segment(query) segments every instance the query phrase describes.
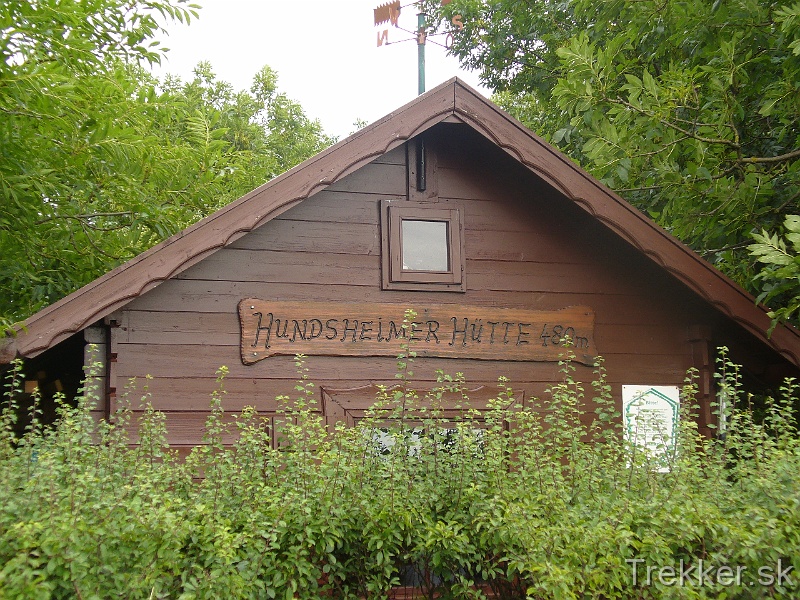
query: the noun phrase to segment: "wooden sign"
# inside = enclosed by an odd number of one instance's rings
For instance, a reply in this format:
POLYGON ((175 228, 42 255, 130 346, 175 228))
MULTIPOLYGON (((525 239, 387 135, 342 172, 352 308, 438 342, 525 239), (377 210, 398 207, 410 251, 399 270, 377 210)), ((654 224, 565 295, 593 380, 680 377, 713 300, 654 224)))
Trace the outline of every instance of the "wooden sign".
POLYGON ((398 356, 405 341, 418 356, 517 361, 559 361, 570 348, 580 363, 593 365, 596 354, 594 342, 594 313, 589 307, 577 306, 555 311, 545 311, 437 304, 411 307, 417 315, 404 327, 404 307, 396 304, 292 302, 245 299, 239 302, 241 333, 241 360, 246 366, 275 355, 398 356))

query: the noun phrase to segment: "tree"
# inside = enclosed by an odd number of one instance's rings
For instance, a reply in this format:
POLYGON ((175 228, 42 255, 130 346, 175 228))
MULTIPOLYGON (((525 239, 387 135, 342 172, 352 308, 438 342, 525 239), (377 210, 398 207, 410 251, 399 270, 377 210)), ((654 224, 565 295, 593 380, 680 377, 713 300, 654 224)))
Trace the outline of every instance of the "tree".
POLYGON ((777 234, 770 234, 765 231, 753 234, 755 243, 749 246, 751 253, 764 266, 757 277, 763 282, 763 290, 758 299, 770 302, 776 300, 775 304, 778 308, 769 313, 773 320, 772 329, 780 321, 791 322, 800 329, 800 215, 788 215, 785 220, 785 240, 777 234))
POLYGON ((800 190, 800 3, 762 0, 620 0, 601 2, 586 0, 455 0, 446 4, 431 0, 422 3, 434 22, 453 31, 452 52, 468 67, 479 70, 483 81, 495 90, 498 102, 651 217, 744 286, 758 293, 757 258, 747 253, 752 233, 777 228, 790 213, 797 213, 800 190), (450 24, 455 14, 462 15, 463 31, 450 24))
POLYGON ((209 65, 200 64, 192 81, 184 83, 174 77, 160 83, 141 67, 161 57, 153 37, 160 29, 156 17, 185 20, 196 16, 196 7, 185 0, 45 0, 32 3, 25 1, 0 4, 0 243, 0 326, 22 318, 70 292, 329 145, 334 140, 324 135, 318 122, 307 119, 301 107, 277 91, 277 75, 266 66, 256 77, 251 91, 235 93, 227 83, 217 81, 209 65))

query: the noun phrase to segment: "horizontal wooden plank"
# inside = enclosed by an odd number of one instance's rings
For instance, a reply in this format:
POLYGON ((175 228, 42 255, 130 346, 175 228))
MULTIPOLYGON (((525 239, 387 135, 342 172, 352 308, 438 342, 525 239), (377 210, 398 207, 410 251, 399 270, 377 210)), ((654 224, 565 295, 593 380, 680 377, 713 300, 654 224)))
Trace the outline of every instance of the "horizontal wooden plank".
POLYGON ((236 313, 165 312, 125 311, 117 335, 118 342, 125 343, 183 345, 238 345, 240 336, 239 325, 236 313))
MULTIPOLYGON (((181 412, 161 411, 165 418, 165 425, 167 433, 166 437, 168 445, 192 445, 201 444, 205 433, 207 420, 210 415, 210 411, 194 412, 181 412)), ((239 437, 235 424, 236 420, 233 413, 227 413, 221 418, 225 428, 222 435, 222 443, 228 445, 233 444, 239 437)), ((135 413, 128 429, 131 444, 139 444, 141 440, 138 435, 141 413, 135 413)), ((267 423, 271 423, 271 415, 265 415, 267 423)))
POLYGON ((467 260, 467 289, 478 289, 502 291, 549 292, 554 291, 576 293, 633 293, 640 282, 629 279, 603 268, 587 268, 581 265, 503 261, 473 261, 467 260))
MULTIPOLYGON (((633 348, 648 356, 671 355, 680 354, 688 350, 688 336, 686 328, 678 327, 675 323, 651 322, 634 324, 626 323, 604 323, 596 325, 595 334, 595 339, 599 354, 619 355, 628 352, 633 348)), ((610 314, 606 317, 622 316, 610 314)))
POLYGON ((231 281, 239 282, 246 281, 295 284, 300 283, 334 283, 347 282, 353 285, 380 285, 379 256, 296 252, 278 252, 266 250, 243 250, 227 248, 210 256, 205 260, 177 276, 174 280, 189 279, 231 281))
MULTIPOLYGON (((265 379, 228 377, 220 384, 215 377, 195 377, 191 378, 162 376, 145 382, 144 378, 138 378, 128 397, 131 409, 141 409, 141 399, 146 384, 149 400, 155 409, 169 411, 196 411, 209 410, 212 392, 220 392, 223 410, 238 412, 248 406, 254 407, 260 412, 276 412, 280 407, 279 396, 298 397, 296 392, 297 378, 265 379)), ((124 401, 119 399, 118 404, 124 401)))
MULTIPOLYGON (((275 413, 284 405, 277 400, 278 396, 287 396, 291 399, 297 398, 298 393, 294 388, 297 382, 294 378, 264 379, 227 377, 223 383, 222 407, 227 412, 239 413, 245 406, 252 406, 260 413, 275 413)), ((159 377, 149 381, 148 390, 153 407, 157 410, 176 412, 208 412, 211 393, 219 387, 217 381, 211 377, 159 377)), ((322 391, 327 390, 337 396, 343 390, 351 390, 348 396, 374 400, 376 386, 381 385, 389 387, 397 384, 397 380, 392 378, 372 380, 353 379, 349 380, 325 380, 314 378, 314 397, 319 408, 323 405, 322 391)), ((547 390, 558 381, 551 375, 544 381, 532 381, 516 380, 509 383, 517 400, 525 398, 527 404, 545 405, 550 397, 547 390)), ((641 383, 656 385, 682 385, 682 374, 666 374, 656 379, 645 381, 635 380, 627 373, 622 373, 615 377, 609 376, 608 381, 619 408, 622 384, 641 383)), ((499 394, 498 380, 479 381, 468 380, 466 384, 469 405, 482 402, 499 394)), ((581 369, 585 378, 580 380, 586 392, 586 399, 592 398, 591 370, 581 369)), ((411 381, 410 388, 420 390, 421 395, 435 385, 435 381, 411 381)), ((142 389, 131 393, 131 406, 137 408, 142 389)))
MULTIPOLYGON (((406 195, 371 194, 362 192, 336 192, 325 190, 279 215, 274 221, 282 220, 342 223, 379 224, 379 206, 381 200, 403 201, 406 195)), ((542 222, 556 221, 557 216, 540 215, 535 213, 529 203, 516 198, 487 200, 481 199, 460 199, 455 203, 464 210, 466 226, 479 230, 502 231, 532 231, 549 229, 542 222)), ((255 235, 266 227, 263 226, 246 235, 255 235)), ((431 206, 447 203, 445 198, 431 206)))
POLYGON ((363 191, 367 190, 371 193, 380 194, 403 195, 406 191, 406 170, 403 164, 389 164, 373 162, 357 170, 331 185, 327 189, 333 191, 363 191))
MULTIPOLYGON (((133 344, 119 344, 117 370, 119 382, 131 377, 142 378, 149 374, 155 377, 211 377, 221 365, 226 365, 234 378, 292 378, 295 372, 294 357, 275 356, 254 365, 242 365, 237 346, 191 346, 178 353, 174 347, 133 344)), ((466 359, 418 358, 413 366, 414 380, 435 382, 438 370, 448 373, 462 372, 469 381, 491 381, 502 375, 514 381, 541 380, 559 381, 558 364, 543 362, 480 361, 466 359)), ((311 356, 305 359, 311 379, 348 381, 354 379, 363 379, 363 373, 368 373, 371 380, 392 379, 397 371, 396 361, 389 357, 339 357, 311 356)), ((684 355, 626 354, 603 354, 611 377, 622 381, 625 374, 633 374, 637 377, 673 376, 677 372, 681 381, 688 365, 684 355)), ((583 367, 578 377, 586 382, 591 379, 591 367, 583 367)))
MULTIPOLYGON (((173 346, 158 346, 135 344, 120 344, 118 348, 117 375, 124 380, 133 376, 141 378, 149 374, 156 377, 212 377, 220 366, 228 366, 231 377, 262 378, 294 378, 296 371, 293 357, 277 356, 253 365, 242 365, 238 346, 191 346, 178 353, 173 346)), ((506 372, 508 376, 531 377, 530 371, 548 373, 540 379, 552 377, 557 365, 553 363, 508 362, 501 363, 484 361, 437 358, 417 359, 414 370, 415 378, 422 381, 435 381, 437 369, 451 373, 456 371, 465 372, 472 380, 491 380, 506 372)), ((371 379, 392 379, 397 371, 397 361, 390 357, 341 357, 311 356, 306 359, 312 378, 347 381, 353 378, 364 378, 358 373, 368 373, 371 379)))
MULTIPOLYGON (((225 411, 237 412, 248 406, 253 406, 260 412, 275 412, 284 404, 276 399, 280 396, 285 396, 292 400, 298 397, 297 378, 270 379, 240 378, 227 377, 223 383, 222 405, 225 411)), ((215 378, 182 378, 160 377, 149 381, 148 389, 153 407, 158 410, 181 411, 200 411, 208 409, 212 391, 217 390, 219 386, 215 378)), ((376 389, 380 384, 389 388, 397 385, 397 379, 389 378, 377 380, 314 380, 314 396, 320 407, 322 390, 337 394, 347 390, 358 390, 361 397, 376 398, 376 389)), ((496 380, 467 382, 468 397, 477 400, 497 396, 500 389, 496 380)), ((532 393, 543 395, 549 381, 535 382, 516 382, 515 388, 517 397, 532 393)), ((411 387, 423 393, 436 385, 435 381, 415 382, 411 387)), ((139 406, 138 400, 133 400, 132 406, 139 406)))
MULTIPOLYGON (((576 230, 586 225, 585 218, 578 223, 576 218, 585 217, 581 212, 563 218, 552 210, 540 213, 535 210, 537 203, 527 199, 514 197, 490 199, 460 199, 455 202, 464 212, 464 225, 468 230, 481 231, 510 231, 523 232, 544 237, 553 242, 564 241, 565 235, 578 234, 576 230)), ((347 224, 379 224, 379 204, 382 199, 401 201, 406 196, 373 194, 352 192, 333 192, 325 190, 275 217, 274 221, 286 220, 291 221, 324 222, 347 224)), ((266 225, 256 229, 245 237, 263 235, 266 225)), ((591 244, 595 238, 583 235, 580 242, 591 244)), ((575 243, 568 238, 568 242, 575 243)))
MULTIPOLYGON (((298 376, 288 371, 280 377, 261 378, 239 372, 226 376, 223 383, 223 403, 225 410, 237 411, 248 405, 272 411, 278 396, 298 397, 298 376)), ((208 408, 212 392, 220 387, 214 376, 185 376, 170 374, 148 379, 147 390, 156 408, 166 410, 204 410, 208 408)), ((508 372, 515 375, 515 379, 507 382, 513 389, 532 397, 543 397, 547 389, 563 379, 557 370, 548 371, 532 369, 525 371, 512 369, 508 372)), ((365 375, 353 373, 345 380, 339 372, 337 377, 327 379, 314 374, 310 376, 315 396, 318 401, 321 388, 343 389, 381 385, 392 386, 397 384, 396 372, 386 368, 383 378, 372 378, 362 379, 365 375)), ((507 380, 509 374, 504 372, 503 367, 512 363, 498 364, 495 373, 506 373, 491 379, 467 378, 466 386, 471 389, 478 387, 498 388, 500 376, 507 380)), ((437 381, 435 372, 428 380, 412 368, 414 374, 409 381, 409 387, 415 389, 430 389, 437 381)), ((607 373, 606 381, 613 386, 632 383, 631 373, 624 369, 616 369, 611 373, 607 373)), ((594 379, 593 368, 576 364, 580 375, 576 379, 587 388, 594 379)), ((144 377, 139 377, 139 383, 132 393, 132 405, 140 406, 139 399, 143 390, 144 377)), ((666 379, 662 378, 665 384, 684 381, 685 369, 681 369, 679 379, 675 379, 673 370, 665 370, 666 379)), ((609 355, 609 359, 604 359, 604 365, 610 361, 617 365, 623 364, 627 355, 609 355)), ((454 368, 445 372, 452 376, 461 371, 458 364, 453 364, 454 368)), ((615 387, 611 392, 616 396, 619 391, 615 387)))
POLYGON ((354 286, 343 284, 298 283, 265 285, 261 282, 243 282, 186 280, 175 279, 167 282, 131 303, 125 310, 162 312, 233 313, 239 301, 245 297, 260 297, 264 299, 312 300, 336 303, 358 300, 395 303, 404 307, 433 302, 445 304, 467 303, 473 305, 555 310, 572 305, 587 305, 595 310, 598 323, 631 324, 657 322, 669 323, 676 327, 675 311, 682 305, 679 297, 664 298, 648 296, 641 290, 629 290, 625 293, 598 293, 591 291, 578 293, 509 291, 469 290, 463 294, 438 292, 409 294, 401 291, 383 291, 377 286, 354 286))
POLYGON ((472 260, 535 263, 595 265, 595 258, 575 246, 559 244, 526 231, 521 232, 509 231, 501 232, 466 228, 465 233, 465 240, 464 245, 467 258, 472 260))
POLYGON ((404 166, 406 163, 406 150, 404 145, 400 145, 379 156, 373 160, 371 164, 391 164, 404 166))
POLYGON ((238 249, 310 253, 328 253, 361 255, 380 254, 380 229, 377 224, 349 223, 276 219, 265 225, 248 235, 241 238, 226 248, 216 253, 194 268, 200 267, 209 260, 216 258, 217 262, 229 251, 238 249))
POLYGON ((384 291, 377 287, 359 287, 346 284, 322 284, 314 283, 278 284, 266 286, 260 282, 239 282, 196 280, 171 280, 131 303, 127 308, 133 310, 190 312, 216 312, 233 310, 242 297, 258 296, 266 299, 317 300, 333 302, 347 302, 357 298, 363 300, 393 302, 405 305, 426 301, 445 303, 458 301, 489 306, 522 307, 530 306, 545 309, 554 309, 572 304, 589 304, 609 306, 636 306, 639 302, 638 296, 614 294, 609 297, 592 294, 571 294, 555 292, 534 294, 523 292, 496 293, 484 290, 469 290, 464 294, 437 292, 415 293, 412 299, 406 291, 384 291))
MULTIPOLYGON (((318 222, 328 222, 344 224, 372 224, 377 225, 379 221, 379 205, 382 200, 400 201, 405 199, 405 195, 392 195, 346 192, 337 192, 325 190, 297 205, 277 217, 275 221, 284 220, 318 222)), ((264 228, 264 226, 256 229, 248 235, 259 235, 264 228)))
MULTIPOLYGON (((282 252, 225 248, 176 277, 175 279, 221 280, 238 282, 249 281, 292 284, 305 283, 343 283, 365 286, 380 285, 380 259, 376 251, 374 255, 338 254, 299 252, 282 252)), ((587 268, 583 265, 569 264, 517 262, 511 261, 485 261, 468 259, 466 270, 467 289, 473 290, 589 293, 629 293, 642 287, 645 274, 634 280, 605 268, 587 268)))
MULTIPOLYGON (((235 250, 257 250, 291 252, 371 255, 380 253, 380 228, 378 224, 327 222, 277 219, 232 244, 227 248, 235 250)), ((597 269, 598 262, 609 265, 616 265, 611 260, 601 261, 605 254, 602 247, 564 243, 557 234, 525 231, 502 231, 473 227, 467 223, 465 230, 465 251, 468 259, 590 265, 597 269)))

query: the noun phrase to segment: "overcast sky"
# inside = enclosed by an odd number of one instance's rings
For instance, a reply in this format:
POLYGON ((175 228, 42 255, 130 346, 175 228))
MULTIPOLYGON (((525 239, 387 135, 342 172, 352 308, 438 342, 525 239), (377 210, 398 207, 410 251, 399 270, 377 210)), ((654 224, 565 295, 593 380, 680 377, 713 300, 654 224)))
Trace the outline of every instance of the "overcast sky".
MULTIPOLYGON (((417 46, 412 35, 387 24, 375 27, 373 9, 386 0, 197 0, 202 6, 199 17, 188 26, 174 23, 168 26, 169 35, 161 39, 170 50, 161 67, 153 70, 157 74, 172 73, 188 79, 198 61, 209 61, 218 77, 232 84, 236 90, 249 89, 254 74, 267 64, 278 72, 278 89, 301 104, 308 116, 318 119, 327 133, 343 138, 353 132, 356 119, 373 122, 417 96, 417 46), (388 28, 389 46, 376 47, 378 32, 388 28)), ((488 97, 489 92, 479 87, 477 75, 461 70, 455 58, 447 57, 445 49, 432 42, 444 43, 443 37, 437 35, 426 44, 426 89, 430 89, 454 76, 458 76, 488 97)), ((399 26, 411 30, 416 29, 417 17, 412 3, 401 11, 399 26)))

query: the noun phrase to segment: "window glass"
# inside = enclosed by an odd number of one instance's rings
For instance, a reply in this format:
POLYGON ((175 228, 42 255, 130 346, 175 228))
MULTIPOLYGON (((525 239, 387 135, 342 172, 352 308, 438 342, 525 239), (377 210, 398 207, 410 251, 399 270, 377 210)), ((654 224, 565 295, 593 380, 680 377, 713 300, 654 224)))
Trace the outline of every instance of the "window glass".
POLYGON ((401 224, 402 230, 402 270, 440 272, 446 272, 450 270, 449 265, 448 221, 432 221, 403 219, 401 224))
POLYGON ((466 292, 463 216, 460 208, 447 203, 425 203, 385 200, 381 200, 381 264, 383 289, 445 291, 466 292))

